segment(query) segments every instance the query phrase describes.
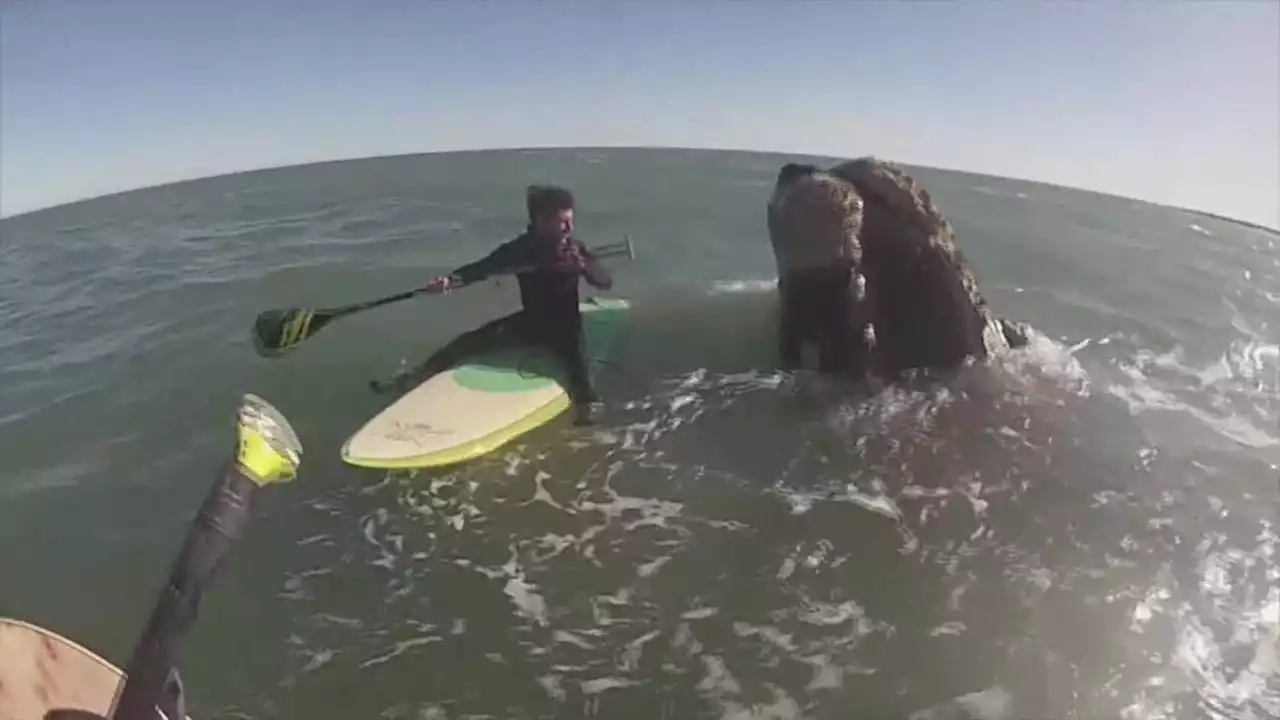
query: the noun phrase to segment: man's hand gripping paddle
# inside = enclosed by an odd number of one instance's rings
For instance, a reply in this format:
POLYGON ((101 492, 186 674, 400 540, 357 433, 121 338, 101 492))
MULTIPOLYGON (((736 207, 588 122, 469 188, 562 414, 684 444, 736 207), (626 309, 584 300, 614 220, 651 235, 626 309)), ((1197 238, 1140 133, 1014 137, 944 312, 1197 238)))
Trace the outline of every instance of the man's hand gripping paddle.
MULTIPOLYGON (((412 298, 431 292, 425 287, 400 293, 379 299, 328 309, 288 308, 269 310, 259 314, 253 326, 252 337, 255 350, 263 357, 278 357, 288 352, 339 318, 384 305, 412 298)), ((604 245, 589 250, 595 258, 604 258, 625 256, 629 259, 635 259, 632 241, 628 238, 621 242, 604 245)))

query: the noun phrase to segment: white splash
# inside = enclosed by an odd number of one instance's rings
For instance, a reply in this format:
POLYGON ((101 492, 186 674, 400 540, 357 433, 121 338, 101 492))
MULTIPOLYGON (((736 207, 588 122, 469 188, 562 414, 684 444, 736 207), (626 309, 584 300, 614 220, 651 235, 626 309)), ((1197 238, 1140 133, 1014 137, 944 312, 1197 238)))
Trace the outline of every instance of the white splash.
POLYGON ((777 278, 767 280, 761 279, 750 279, 718 281, 712 283, 711 288, 707 291, 709 295, 726 294, 759 293, 771 291, 777 287, 777 278))

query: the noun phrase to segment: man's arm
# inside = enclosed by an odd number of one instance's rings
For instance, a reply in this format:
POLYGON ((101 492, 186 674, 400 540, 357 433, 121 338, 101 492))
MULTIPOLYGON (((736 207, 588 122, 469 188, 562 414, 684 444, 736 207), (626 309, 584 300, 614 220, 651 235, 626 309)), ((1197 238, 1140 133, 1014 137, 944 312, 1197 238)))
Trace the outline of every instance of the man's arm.
POLYGON ((606 267, 596 258, 590 252, 581 241, 574 241, 582 258, 583 276, 588 283, 597 289, 608 290, 612 287, 612 277, 606 267))
POLYGON ((530 264, 525 246, 517 239, 505 242, 481 259, 455 269, 450 275, 455 282, 465 284, 480 281, 494 275, 512 272, 530 264))

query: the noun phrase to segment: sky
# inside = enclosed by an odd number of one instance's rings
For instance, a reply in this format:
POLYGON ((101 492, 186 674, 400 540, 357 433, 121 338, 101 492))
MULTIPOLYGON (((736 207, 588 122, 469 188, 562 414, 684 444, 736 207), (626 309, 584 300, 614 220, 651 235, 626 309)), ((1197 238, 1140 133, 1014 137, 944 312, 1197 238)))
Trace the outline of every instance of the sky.
POLYGON ((459 2, 398 0, 0 0, 0 216, 122 190, 235 171, 342 158, 494 147, 573 146, 667 146, 747 149, 851 157, 872 154, 901 162, 1042 181, 1197 209, 1280 228, 1280 0, 1140 0, 1132 2, 1017 2, 836 0, 776 3, 763 0, 572 0, 459 2))

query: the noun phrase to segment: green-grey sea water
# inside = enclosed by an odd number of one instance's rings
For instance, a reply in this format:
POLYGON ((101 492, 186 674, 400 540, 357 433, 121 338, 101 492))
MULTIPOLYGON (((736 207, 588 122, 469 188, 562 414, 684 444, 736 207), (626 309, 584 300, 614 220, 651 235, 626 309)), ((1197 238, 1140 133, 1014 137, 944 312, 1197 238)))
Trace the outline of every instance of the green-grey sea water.
POLYGON ((815 378, 786 376, 771 366, 775 295, 763 209, 782 156, 673 150, 530 150, 369 159, 227 176, 111 196, 0 221, 0 613, 47 625, 123 663, 195 510, 231 441, 230 416, 241 392, 261 393, 289 415, 307 448, 300 480, 267 495, 225 574, 209 593, 182 663, 195 718, 443 718, 899 718, 970 695, 990 718, 1264 718, 1280 716, 1280 558, 1276 558, 1280 440, 1280 236, 1175 209, 1030 183, 909 167, 948 214, 993 306, 1038 330, 1032 348, 945 385, 899 388, 866 400, 815 378), (600 381, 610 407, 598 429, 574 429, 566 417, 479 461, 445 471, 390 473, 345 467, 338 446, 384 403, 366 385, 420 359, 454 334, 514 306, 512 281, 391 306, 338 322, 283 359, 256 357, 247 332, 258 311, 280 305, 335 306, 412 288, 521 231, 525 184, 558 181, 577 192, 580 235, 591 244, 633 237, 640 257, 614 266, 617 294, 636 304, 635 322, 600 381))

